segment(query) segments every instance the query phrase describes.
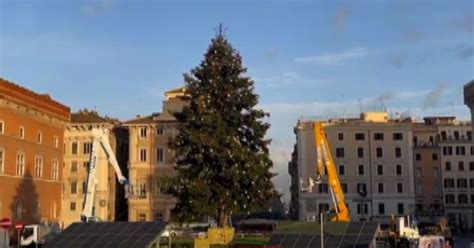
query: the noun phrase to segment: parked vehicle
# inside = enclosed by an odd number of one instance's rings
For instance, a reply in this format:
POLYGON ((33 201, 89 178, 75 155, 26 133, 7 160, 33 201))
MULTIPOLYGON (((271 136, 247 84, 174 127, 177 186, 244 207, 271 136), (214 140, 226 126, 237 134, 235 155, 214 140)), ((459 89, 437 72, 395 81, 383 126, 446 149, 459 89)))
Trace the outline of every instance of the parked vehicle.
POLYGON ((23 231, 20 240, 20 244, 22 247, 33 246, 41 246, 45 244, 50 241, 53 237, 59 233, 59 229, 58 228, 54 226, 40 225, 34 224, 36 225, 26 225, 23 229, 23 231))

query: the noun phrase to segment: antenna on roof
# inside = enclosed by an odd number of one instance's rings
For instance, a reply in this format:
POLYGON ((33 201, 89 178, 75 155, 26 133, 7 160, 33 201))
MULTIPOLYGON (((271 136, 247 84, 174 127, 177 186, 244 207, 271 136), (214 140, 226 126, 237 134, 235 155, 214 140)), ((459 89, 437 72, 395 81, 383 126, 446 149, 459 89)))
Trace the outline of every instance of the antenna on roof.
POLYGON ((363 108, 362 101, 360 98, 358 99, 360 114, 364 113, 363 112, 363 108))

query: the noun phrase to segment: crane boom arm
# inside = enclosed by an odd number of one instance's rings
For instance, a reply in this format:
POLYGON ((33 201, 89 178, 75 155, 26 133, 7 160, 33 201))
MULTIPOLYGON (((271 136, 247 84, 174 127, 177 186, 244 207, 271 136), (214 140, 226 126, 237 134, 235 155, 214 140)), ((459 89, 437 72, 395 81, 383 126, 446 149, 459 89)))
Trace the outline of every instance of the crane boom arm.
POLYGON ((126 186, 128 185, 128 181, 123 175, 114 154, 109 142, 108 137, 105 130, 102 129, 92 128, 93 140, 90 158, 87 179, 87 188, 85 194, 83 209, 81 216, 81 220, 85 222, 91 220, 94 216, 94 210, 93 212, 96 189, 98 183, 97 176, 97 166, 100 146, 105 151, 108 161, 112 166, 116 174, 118 180, 122 185, 126 186))
POLYGON ((345 197, 341 184, 334 160, 327 137, 325 129, 322 122, 315 122, 313 125, 315 140, 317 151, 317 173, 320 178, 324 173, 324 169, 325 167, 328 178, 328 183, 330 187, 333 198, 334 203, 336 212, 336 216, 331 221, 350 221, 350 215, 349 210, 346 204, 345 197))

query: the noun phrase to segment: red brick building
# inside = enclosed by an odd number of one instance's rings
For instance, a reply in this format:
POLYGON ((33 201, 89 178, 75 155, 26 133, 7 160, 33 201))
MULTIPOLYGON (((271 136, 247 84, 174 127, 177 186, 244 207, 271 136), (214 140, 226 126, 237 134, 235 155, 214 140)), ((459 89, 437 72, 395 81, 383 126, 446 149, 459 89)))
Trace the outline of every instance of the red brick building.
POLYGON ((70 108, 54 100, 48 95, 39 94, 4 79, 0 79, 0 218, 6 217, 16 221, 20 221, 26 224, 31 223, 38 223, 43 221, 56 222, 60 219, 61 196, 62 184, 63 139, 65 127, 70 119, 70 108))

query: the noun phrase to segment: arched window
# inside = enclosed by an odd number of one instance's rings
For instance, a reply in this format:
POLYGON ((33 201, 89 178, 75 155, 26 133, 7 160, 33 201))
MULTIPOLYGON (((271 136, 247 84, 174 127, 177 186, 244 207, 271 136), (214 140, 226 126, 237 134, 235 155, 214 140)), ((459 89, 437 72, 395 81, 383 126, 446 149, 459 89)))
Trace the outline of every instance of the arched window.
POLYGON ((15 207, 15 219, 17 220, 21 220, 22 218, 23 208, 23 204, 21 200, 17 200, 15 207))

